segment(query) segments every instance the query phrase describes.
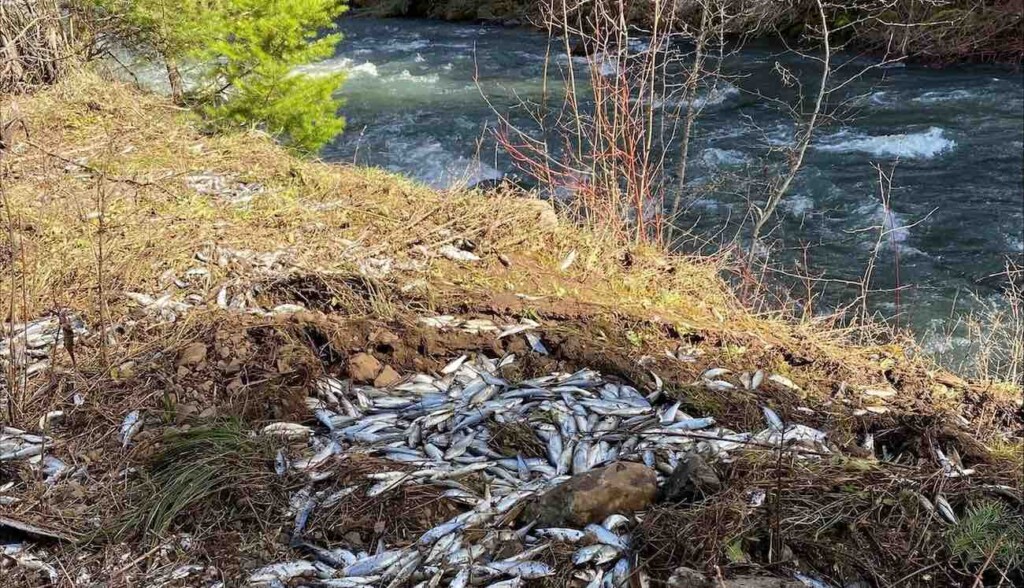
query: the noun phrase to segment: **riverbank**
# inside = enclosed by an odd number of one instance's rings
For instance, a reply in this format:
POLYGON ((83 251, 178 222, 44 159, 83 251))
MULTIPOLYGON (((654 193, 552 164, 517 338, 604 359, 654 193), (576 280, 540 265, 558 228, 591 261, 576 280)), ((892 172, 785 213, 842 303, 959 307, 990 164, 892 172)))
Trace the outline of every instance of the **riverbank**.
MULTIPOLYGON (((462 354, 476 362, 516 355, 514 364, 490 375, 512 390, 531 378, 590 369, 654 398, 659 415, 685 413, 736 432, 773 430, 764 412, 825 434, 797 453, 749 438, 751 449, 706 456, 722 486, 706 497, 658 502, 630 519, 632 569, 665 579, 682 566, 733 576, 808 574, 839 586, 860 579, 880 585, 930 585, 940 577, 959 582, 1002 569, 951 542, 961 521, 980 505, 1001 504, 1012 513, 1022 506, 1020 394, 1013 387, 972 383, 932 366, 901 345, 857 345, 854 334, 753 312, 740 305, 719 276, 724 259, 666 256, 568 223, 544 202, 501 193, 436 191, 384 172, 298 160, 259 134, 206 136, 195 119, 163 99, 84 74, 39 94, 5 103, 5 120, 16 119, 2 163, 8 231, 0 236, 3 311, 23 325, 4 347, 6 424, 26 433, 5 432, 0 528, 25 544, 9 554, 15 585, 39 585, 51 572, 57 584, 239 585, 265 564, 314 557, 294 539, 300 511, 308 543, 347 550, 410 549, 426 531, 467 509, 436 483, 402 484, 368 497, 366 476, 397 469, 364 437, 347 439, 333 451, 325 421, 344 420, 346 402, 367 412, 435 377, 462 354), (325 499, 351 486, 330 510, 294 505, 301 491, 325 499), (271 431, 299 431, 289 443, 256 434, 279 422, 271 431), (371 385, 360 398, 344 381, 371 385)), ((540 441, 528 438, 495 443, 492 450, 514 460, 540 441)), ((547 552, 563 581, 572 550, 556 541, 547 552)), ((491 474, 474 472, 461 481, 468 492, 490 492, 491 474)), ((658 447, 650 456, 663 470, 681 456, 658 447)), ((486 419, 481 426, 500 439, 500 423, 486 419)), ((302 567, 295 577, 331 573, 302 567)), ((624 451, 620 461, 644 461, 624 451)))
MULTIPOLYGON (((1019 2, 1008 1, 982 3, 966 1, 934 3, 903 2, 889 3, 882 7, 870 2, 855 2, 840 6, 827 6, 828 18, 835 33, 834 42, 842 42, 848 49, 938 66, 962 63, 995 63, 1019 65, 1024 56, 1024 16, 1019 2)), ((407 17, 544 27, 543 3, 514 0, 358 0, 352 4, 358 13, 381 17, 407 17)), ((806 35, 819 35, 820 17, 814 2, 744 2, 738 1, 721 3, 722 14, 729 14, 722 32, 729 37, 748 39, 761 37, 799 42, 806 35)), ((649 3, 633 3, 629 11, 629 23, 643 30, 651 30, 656 9, 649 3)), ((700 3, 680 2, 676 17, 679 27, 697 27, 701 19, 700 3)))

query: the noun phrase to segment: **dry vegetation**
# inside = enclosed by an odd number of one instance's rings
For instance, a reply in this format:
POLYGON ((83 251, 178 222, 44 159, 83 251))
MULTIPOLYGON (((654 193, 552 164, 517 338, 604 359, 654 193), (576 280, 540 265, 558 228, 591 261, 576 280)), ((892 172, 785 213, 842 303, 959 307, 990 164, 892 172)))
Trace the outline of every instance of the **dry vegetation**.
MULTIPOLYGON (((129 586, 185 563, 212 564, 225 580, 286 553, 287 493, 301 487, 300 479, 269 481, 270 457, 239 432, 272 420, 311 420, 304 401, 317 375, 340 372, 347 356, 366 350, 401 372, 434 370, 463 351, 522 352, 511 340, 425 328, 416 317, 440 312, 471 317, 528 317, 540 320, 551 357, 522 360, 522 375, 588 366, 648 386, 653 369, 686 407, 742 430, 761 421, 759 405, 770 404, 785 418, 811 406, 800 422, 826 429, 843 454, 817 467, 774 460, 772 469, 740 461, 727 474, 735 489, 787 487, 771 517, 738 520, 733 493, 694 508, 653 510, 638 537, 659 574, 678 564, 732 571, 777 565, 781 557, 760 547, 785 544, 794 557, 824 574, 872 572, 879 585, 907 585, 940 573, 960 582, 1000 569, 948 550, 935 515, 911 513, 905 488, 931 495, 938 483, 932 446, 955 451, 976 474, 943 490, 958 510, 991 494, 986 484, 1021 488, 1020 396, 1013 388, 967 382, 925 362, 898 345, 854 346, 851 333, 744 309, 719 277, 727 258, 677 258, 559 221, 547 205, 511 193, 438 193, 386 173, 298 160, 259 135, 205 136, 191 116, 166 101, 85 73, 34 96, 5 101, 3 115, 20 121, 2 160, 3 232, 0 236, 0 297, 5 318, 14 323, 46 316, 81 316, 91 333, 54 352, 54 364, 29 377, 7 361, 5 422, 30 431, 51 410, 66 410, 66 420, 50 431, 65 462, 88 466, 88 476, 53 487, 12 464, 0 464, 0 482, 15 480, 23 500, 0 508, 2 515, 71 531, 85 540, 53 546, 66 585, 86 572, 94 582, 129 586), (196 266, 197 253, 211 259, 195 307, 167 323, 143 312, 127 292, 182 295, 175 282, 196 266), (785 375, 801 388, 766 385, 761 391, 714 394, 690 384, 709 366, 745 369, 754 364, 785 375), (267 317, 220 309, 217 301, 220 285, 251 292, 263 308, 300 303, 307 311, 267 317), (134 409, 151 415, 132 449, 122 449, 115 433, 125 413, 134 409), (482 260, 459 264, 435 253, 449 243, 474 251, 482 260), (896 457, 886 466, 857 446, 867 433, 896 457), (876 561, 854 561, 836 536, 860 528, 848 547, 876 553, 876 561), (179 352, 198 341, 209 351, 206 361, 183 366, 179 352), (866 388, 890 388, 897 394, 883 402, 861 394, 866 388), (693 364, 666 357, 680 348, 699 357, 693 364), (890 546, 922 545, 904 559, 890 546), (169 498, 184 486, 194 493, 183 503, 169 498), (240 251, 277 254, 269 264, 257 255, 225 255, 240 251), (690 528, 706 533, 695 540, 672 533, 690 528), (224 454, 236 470, 224 476, 224 454), (559 269, 572 250, 576 261, 559 269), (120 533, 131 541, 104 541, 120 533)), ((336 516, 311 521, 314 538, 371 544, 381 537, 399 541, 451 514, 427 488, 367 503, 354 497, 337 505, 336 516)), ((366 461, 338 465, 339 481, 375 467, 366 461)), ((522 435, 508 429, 495 437, 500 444, 522 446, 522 435)), ((1005 503, 1019 509, 1022 498, 1011 489, 1005 503)))

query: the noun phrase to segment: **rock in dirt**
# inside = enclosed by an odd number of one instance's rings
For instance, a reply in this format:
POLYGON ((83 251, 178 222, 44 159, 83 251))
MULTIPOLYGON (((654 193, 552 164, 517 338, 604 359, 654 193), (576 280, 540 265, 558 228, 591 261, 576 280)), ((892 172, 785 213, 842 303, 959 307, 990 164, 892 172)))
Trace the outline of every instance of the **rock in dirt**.
POLYGON ((188 367, 197 365, 205 361, 207 354, 207 349, 206 345, 200 342, 194 342, 185 347, 179 354, 178 363, 178 367, 188 367))
POLYGON ((376 358, 366 353, 359 353, 349 358, 347 365, 348 376, 355 382, 364 383, 372 383, 381 371, 382 365, 376 358))
POLYGON ((535 226, 544 231, 549 231, 557 227, 559 223, 557 214, 553 206, 549 201, 537 199, 527 199, 525 201, 530 209, 536 212, 537 217, 535 226))
POLYGON ((701 457, 695 453, 691 453, 680 462, 662 488, 659 497, 661 501, 676 502, 692 502, 701 500, 721 490, 722 483, 714 469, 701 457))
POLYGON ((389 365, 385 365, 384 367, 377 377, 373 380, 373 386, 377 388, 388 388, 396 384, 402 380, 400 374, 389 365))
POLYGON ((607 467, 596 469, 574 477, 542 495, 537 501, 526 508, 523 514, 524 520, 537 520, 540 526, 563 526, 568 524, 582 527, 588 524, 601 521, 609 515, 627 513, 645 509, 653 502, 657 492, 657 476, 653 469, 637 463, 619 462, 607 467))
MULTIPOLYGON (((724 586, 731 588, 805 588, 804 584, 799 581, 765 576, 744 575, 726 579, 724 586)), ((668 588, 717 588, 722 585, 697 570, 684 566, 676 569, 665 585, 668 588)))

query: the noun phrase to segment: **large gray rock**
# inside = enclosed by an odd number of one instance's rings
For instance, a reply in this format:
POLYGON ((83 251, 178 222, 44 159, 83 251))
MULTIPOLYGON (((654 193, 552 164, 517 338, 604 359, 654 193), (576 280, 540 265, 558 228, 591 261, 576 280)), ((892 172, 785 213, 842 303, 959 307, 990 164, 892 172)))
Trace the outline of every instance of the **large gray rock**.
POLYGON ((578 475, 542 495, 538 500, 526 507, 522 515, 524 521, 537 521, 540 526, 584 525, 600 521, 612 514, 632 512, 645 509, 653 503, 657 493, 657 477, 653 470, 641 464, 619 462, 609 466, 578 475))

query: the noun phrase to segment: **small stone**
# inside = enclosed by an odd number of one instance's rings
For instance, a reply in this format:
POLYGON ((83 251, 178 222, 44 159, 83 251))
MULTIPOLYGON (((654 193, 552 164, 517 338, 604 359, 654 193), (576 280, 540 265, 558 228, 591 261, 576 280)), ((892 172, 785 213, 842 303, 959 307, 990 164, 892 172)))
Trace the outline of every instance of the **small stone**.
POLYGON ((175 415, 175 421, 180 424, 185 422, 200 412, 198 406, 194 403, 180 403, 176 406, 175 415))
POLYGON ((535 211, 537 215, 536 223, 536 227, 545 231, 549 231, 557 227, 559 223, 557 214, 553 206, 550 201, 538 199, 526 199, 527 206, 535 211))
POLYGON ((666 583, 667 588, 712 588, 714 584, 706 575, 697 570, 685 566, 681 566, 674 571, 666 583))
POLYGON ((360 353, 349 358, 347 366, 349 376, 354 382, 368 383, 373 381, 381 371, 382 367, 381 363, 374 357, 366 353, 360 353))
POLYGON ((392 331, 385 329, 379 329, 370 336, 370 343, 380 346, 392 346, 400 341, 400 337, 392 331))
POLYGON ((343 536, 344 540, 354 547, 359 548, 363 546, 363 542, 362 537, 360 533, 356 531, 350 531, 343 536))
POLYGON ((579 527, 602 520, 612 514, 625 514, 644 509, 654 502, 657 492, 657 476, 653 470, 641 464, 625 462, 619 462, 606 467, 593 470, 576 476, 542 495, 536 502, 527 506, 522 516, 525 522, 537 520, 539 526, 559 526, 574 525, 579 527))
POLYGON ((206 359, 207 351, 207 346, 199 342, 194 342, 187 346, 180 352, 177 365, 180 367, 187 366, 194 366, 200 364, 206 359))
POLYGON ((222 370, 225 375, 232 375, 236 374, 241 371, 242 363, 240 359, 236 357, 231 360, 228 364, 224 366, 222 370))
POLYGON ((394 370, 390 365, 386 365, 373 382, 373 386, 377 388, 388 388, 400 382, 402 378, 397 371, 394 370))
POLYGON ((123 363, 116 368, 117 373, 115 379, 128 379, 132 377, 135 373, 135 369, 136 363, 133 361, 128 361, 123 363))
POLYGON ((702 457, 695 453, 690 453, 680 462, 662 488, 660 494, 660 500, 671 502, 693 502, 701 500, 721 490, 722 484, 717 474, 702 457))

